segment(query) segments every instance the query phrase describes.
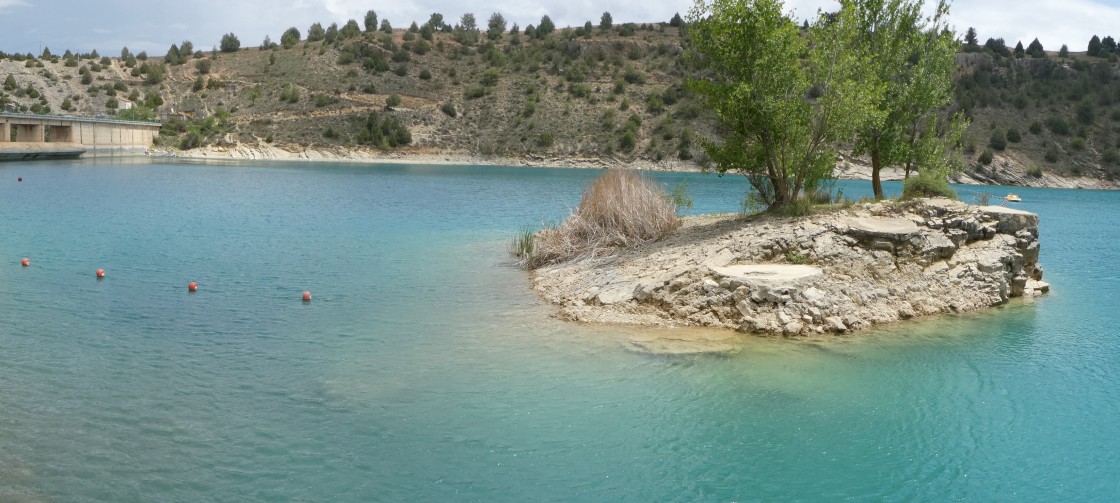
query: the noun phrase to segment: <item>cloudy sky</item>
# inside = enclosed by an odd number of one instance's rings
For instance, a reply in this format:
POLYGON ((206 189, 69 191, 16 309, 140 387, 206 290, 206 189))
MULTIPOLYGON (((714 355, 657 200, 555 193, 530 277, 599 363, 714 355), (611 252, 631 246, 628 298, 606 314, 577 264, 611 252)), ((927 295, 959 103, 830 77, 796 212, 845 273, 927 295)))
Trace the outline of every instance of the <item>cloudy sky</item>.
MULTIPOLYGON (((589 20, 596 24, 604 10, 611 12, 615 23, 667 21, 676 12, 686 15, 693 2, 686 0, 548 0, 493 0, 489 2, 437 0, 416 0, 411 2, 360 0, 181 0, 172 1, 127 0, 0 0, 0 51, 38 54, 45 45, 57 54, 69 49, 84 53, 94 49, 105 55, 116 55, 127 45, 134 53, 144 49, 155 55, 163 55, 171 44, 189 40, 200 50, 216 46, 223 33, 234 32, 245 46, 258 46, 267 34, 276 42, 287 27, 296 26, 303 34, 312 22, 344 24, 351 17, 361 22, 365 12, 371 8, 395 27, 406 27, 411 21, 425 22, 433 11, 442 13, 447 21, 455 23, 464 12, 473 12, 482 26, 494 10, 501 13, 512 24, 537 24, 541 16, 547 13, 558 26, 577 26, 589 20)), ((1049 51, 1067 43, 1072 51, 1084 51, 1092 34, 1120 38, 1120 0, 955 0, 952 9, 952 23, 960 32, 976 26, 981 42, 990 37, 1002 37, 1011 45, 1020 40, 1026 45, 1036 36, 1049 51)), ((786 0, 786 7, 799 19, 813 16, 818 8, 835 9, 838 4, 833 0, 786 0)))

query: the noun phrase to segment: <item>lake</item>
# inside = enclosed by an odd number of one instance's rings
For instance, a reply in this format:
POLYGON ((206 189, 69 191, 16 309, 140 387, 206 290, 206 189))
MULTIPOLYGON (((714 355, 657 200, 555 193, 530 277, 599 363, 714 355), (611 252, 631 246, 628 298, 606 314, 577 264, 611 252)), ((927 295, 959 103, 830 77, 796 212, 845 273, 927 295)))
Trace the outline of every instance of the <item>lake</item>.
MULTIPOLYGON (((1117 326, 1120 291, 1120 192, 959 187, 966 201, 978 191, 1021 194, 1021 208, 1041 214, 1041 260, 1054 293, 984 313, 934 318, 849 336, 793 340, 744 336, 734 354, 667 356, 632 351, 625 341, 641 328, 588 326, 561 322, 530 289, 527 273, 511 266, 505 245, 522 228, 563 220, 597 170, 446 166, 267 163, 215 164, 143 160, 0 163, 0 502, 270 501, 913 501, 1114 501, 1120 497, 1120 333, 1117 326)), ((742 177, 696 174, 656 174, 667 187, 685 180, 696 204, 691 213, 737 211, 747 184, 742 177)), ((870 182, 837 182, 849 198, 869 194, 870 182)))

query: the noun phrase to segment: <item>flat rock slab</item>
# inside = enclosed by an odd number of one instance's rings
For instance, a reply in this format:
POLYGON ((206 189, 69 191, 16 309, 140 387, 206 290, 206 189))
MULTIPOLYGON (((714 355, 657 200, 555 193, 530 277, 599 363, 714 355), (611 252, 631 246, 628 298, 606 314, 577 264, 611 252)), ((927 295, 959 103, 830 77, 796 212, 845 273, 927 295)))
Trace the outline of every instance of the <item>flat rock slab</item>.
POLYGON ((717 267, 712 269, 717 275, 746 283, 760 282, 781 283, 790 282, 822 275, 824 271, 817 267, 805 265, 770 264, 743 264, 723 267, 717 267))
POLYGON ((919 233, 920 229, 912 220, 901 218, 866 217, 848 218, 843 221, 853 234, 899 241, 907 239, 919 233))
POLYGON ((980 208, 984 213, 995 214, 1014 215, 1031 216, 1038 218, 1036 214, 1027 211, 1001 206, 988 205, 980 208))

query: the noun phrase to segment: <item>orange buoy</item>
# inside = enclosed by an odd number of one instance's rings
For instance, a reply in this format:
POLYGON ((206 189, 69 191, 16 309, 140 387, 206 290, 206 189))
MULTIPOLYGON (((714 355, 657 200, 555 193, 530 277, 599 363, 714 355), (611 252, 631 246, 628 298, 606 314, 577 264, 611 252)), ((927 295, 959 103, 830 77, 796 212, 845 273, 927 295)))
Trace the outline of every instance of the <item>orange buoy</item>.
POLYGON ((304 291, 302 295, 302 301, 305 302, 310 302, 312 297, 310 291, 304 291))
POLYGON ((30 265, 30 261, 29 258, 23 258, 21 261, 21 265, 24 267, 28 267, 30 265))
POLYGON ((97 269, 96 272, 96 276, 99 280, 100 279, 104 278, 105 274, 105 270, 103 269, 97 269))
POLYGON ((197 288, 197 283, 192 281, 188 283, 188 291, 191 292, 196 292, 197 288))

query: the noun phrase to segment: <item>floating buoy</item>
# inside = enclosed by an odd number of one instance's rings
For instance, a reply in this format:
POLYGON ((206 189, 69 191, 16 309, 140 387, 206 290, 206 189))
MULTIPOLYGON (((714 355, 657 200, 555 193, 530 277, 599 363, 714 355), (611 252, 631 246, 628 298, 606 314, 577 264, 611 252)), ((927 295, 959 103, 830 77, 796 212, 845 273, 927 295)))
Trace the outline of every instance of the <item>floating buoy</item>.
POLYGON ((312 297, 310 291, 304 291, 302 295, 302 301, 305 302, 310 302, 312 297))
POLYGON ((97 269, 96 272, 96 277, 99 279, 103 279, 105 275, 105 270, 103 269, 97 269))
POLYGON ((22 177, 18 177, 17 180, 18 182, 22 182, 23 181, 22 177))
POLYGON ((24 267, 28 267, 30 265, 30 261, 29 258, 23 258, 21 261, 21 265, 24 267))
POLYGON ((188 291, 193 293, 197 291, 197 283, 192 281, 188 283, 188 291))

